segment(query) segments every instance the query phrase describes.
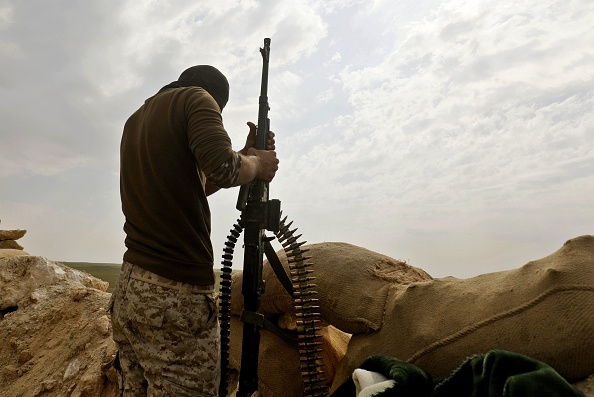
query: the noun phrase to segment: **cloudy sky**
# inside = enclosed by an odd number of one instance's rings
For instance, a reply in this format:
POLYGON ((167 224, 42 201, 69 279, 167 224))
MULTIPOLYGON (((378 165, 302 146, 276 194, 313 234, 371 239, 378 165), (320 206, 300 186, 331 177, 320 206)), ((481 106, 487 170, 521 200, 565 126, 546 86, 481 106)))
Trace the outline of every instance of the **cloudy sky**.
MULTIPOLYGON (((280 169, 271 186, 271 197, 280 199, 285 213, 308 242, 343 241, 362 246, 425 269, 432 275, 464 277, 517 267, 556 251, 567 239, 594 232, 594 3, 590 0, 467 0, 185 1, 73 0, 33 1, 0 0, 0 229, 28 229, 20 242, 28 252, 55 260, 120 263, 124 248, 119 193, 119 143, 124 120, 148 98, 192 64, 213 64, 227 75, 232 93, 223 118, 236 149, 241 149, 247 133, 246 120, 256 121, 261 69, 260 47, 264 37, 272 38, 269 88, 271 126, 276 133, 280 169)), ((239 214, 235 209, 237 188, 212 196, 213 240, 218 267, 223 242, 239 214)))

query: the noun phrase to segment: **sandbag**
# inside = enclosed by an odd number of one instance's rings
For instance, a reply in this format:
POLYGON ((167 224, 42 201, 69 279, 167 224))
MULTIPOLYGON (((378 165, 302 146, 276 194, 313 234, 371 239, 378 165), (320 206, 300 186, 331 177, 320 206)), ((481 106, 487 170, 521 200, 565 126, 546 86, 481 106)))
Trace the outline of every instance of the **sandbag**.
MULTIPOLYGON (((304 385, 300 368, 299 352, 297 347, 289 345, 275 334, 265 331, 261 331, 261 338, 259 348, 258 377, 258 392, 264 397, 299 397, 303 395, 304 385)), ((331 326, 322 327, 321 334, 322 349, 321 358, 326 376, 325 385, 329 388, 332 383, 338 361, 345 353, 350 335, 346 334, 331 326)), ((229 367, 232 372, 230 379, 236 381, 241 368, 241 352, 243 323, 234 314, 231 318, 231 335, 229 367)), ((229 385, 229 395, 233 396, 236 391, 237 384, 229 385)))
MULTIPOLYGON (((330 242, 302 246, 306 256, 312 257, 306 261, 312 262, 316 280, 321 317, 324 322, 322 329, 322 358, 328 386, 332 384, 338 361, 344 356, 351 332, 366 332, 381 327, 388 291, 392 285, 432 279, 428 274, 405 263, 351 244, 330 242)), ((270 332, 261 331, 260 358, 258 366, 259 380, 258 390, 264 397, 300 397, 303 391, 298 348, 289 345, 270 332)), ((263 265, 263 277, 266 283, 265 290, 260 302, 259 313, 288 330, 295 330, 295 303, 277 279, 269 263, 265 261, 263 265)), ((239 271, 232 276, 230 367, 234 372, 240 371, 242 324, 239 318, 243 308, 243 297, 241 293, 243 274, 239 271)), ((287 257, 282 249, 277 254, 286 272, 289 268, 287 257)))
MULTIPOLYGON (((390 288, 394 285, 408 284, 416 281, 431 280, 431 276, 422 270, 409 265, 403 262, 358 246, 341 242, 328 242, 306 245, 301 248, 309 251, 304 255, 312 257, 306 261, 313 263, 314 275, 316 279, 320 310, 323 320, 347 333, 367 332, 378 329, 382 326, 386 300, 390 288)), ((269 318, 275 315, 294 312, 294 302, 277 279, 269 263, 265 260, 263 270, 263 277, 266 282, 265 292, 261 300, 259 312, 269 318)), ((239 316, 243 307, 243 298, 241 294, 241 273, 233 278, 231 312, 239 316)), ((289 268, 286 256, 283 250, 279 250, 277 254, 287 273, 289 268)))
POLYGON ((353 335, 348 346, 347 353, 339 363, 333 389, 342 384, 358 365, 372 354, 390 355, 416 365, 435 377, 445 376, 469 356, 499 349, 516 352, 541 361, 553 368, 570 381, 578 380, 594 373, 594 236, 582 236, 568 241, 556 253, 513 270, 486 274, 467 279, 446 278, 406 285, 395 285, 390 289, 386 302, 386 315, 381 329, 375 332, 353 335))

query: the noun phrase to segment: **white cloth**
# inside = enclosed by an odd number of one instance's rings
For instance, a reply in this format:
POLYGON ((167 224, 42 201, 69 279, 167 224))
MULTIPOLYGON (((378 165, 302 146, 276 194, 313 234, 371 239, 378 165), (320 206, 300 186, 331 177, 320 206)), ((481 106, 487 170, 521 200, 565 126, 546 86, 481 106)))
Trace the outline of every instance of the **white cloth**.
POLYGON ((395 381, 388 378, 377 372, 373 372, 358 368, 354 370, 352 376, 356 389, 356 397, 368 397, 385 390, 394 385, 395 381))

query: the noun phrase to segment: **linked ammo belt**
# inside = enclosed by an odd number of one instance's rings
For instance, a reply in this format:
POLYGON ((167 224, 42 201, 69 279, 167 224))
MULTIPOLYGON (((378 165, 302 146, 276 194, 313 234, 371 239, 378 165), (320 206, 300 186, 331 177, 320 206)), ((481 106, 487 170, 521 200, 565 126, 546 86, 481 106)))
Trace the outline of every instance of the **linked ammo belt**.
POLYGON ((154 273, 135 265, 130 274, 130 278, 167 288, 177 290, 186 289, 194 293, 202 293, 206 294, 214 292, 214 285, 193 285, 169 279, 158 275, 154 273))

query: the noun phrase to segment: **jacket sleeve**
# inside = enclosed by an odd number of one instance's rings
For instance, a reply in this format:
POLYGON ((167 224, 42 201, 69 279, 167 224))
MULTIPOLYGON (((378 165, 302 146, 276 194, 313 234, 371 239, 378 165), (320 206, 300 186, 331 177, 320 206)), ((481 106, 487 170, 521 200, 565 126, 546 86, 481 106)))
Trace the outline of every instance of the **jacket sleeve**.
POLYGON ((236 155, 232 148, 230 138, 223 125, 221 113, 216 101, 202 88, 195 87, 188 89, 188 96, 185 102, 185 117, 187 121, 187 126, 188 144, 196 159, 198 169, 208 176, 217 170, 236 155))

